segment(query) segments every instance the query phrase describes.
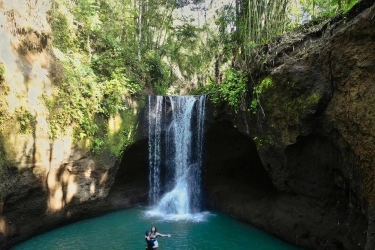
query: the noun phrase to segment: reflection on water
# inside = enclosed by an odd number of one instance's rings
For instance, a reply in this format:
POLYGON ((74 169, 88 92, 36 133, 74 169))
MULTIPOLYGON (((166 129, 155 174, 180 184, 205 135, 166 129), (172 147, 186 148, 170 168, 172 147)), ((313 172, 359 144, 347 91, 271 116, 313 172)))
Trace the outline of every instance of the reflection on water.
POLYGON ((187 221, 198 222, 205 221, 210 214, 209 212, 204 212, 192 214, 186 214, 188 213, 180 214, 168 214, 156 209, 155 211, 154 209, 145 212, 145 216, 151 217, 158 217, 162 219, 164 221, 179 221, 183 220, 187 221))
POLYGON ((133 208, 82 221, 62 227, 33 238, 16 246, 11 250, 75 250, 102 249, 104 250, 115 249, 130 250, 145 249, 144 232, 155 226, 160 233, 171 234, 171 238, 158 238, 159 244, 159 250, 212 250, 217 249, 250 250, 292 250, 297 248, 281 241, 274 237, 255 228, 235 220, 223 214, 212 212, 205 212, 193 215, 189 218, 176 220, 173 218, 163 218, 159 216, 154 217, 143 208, 133 208))

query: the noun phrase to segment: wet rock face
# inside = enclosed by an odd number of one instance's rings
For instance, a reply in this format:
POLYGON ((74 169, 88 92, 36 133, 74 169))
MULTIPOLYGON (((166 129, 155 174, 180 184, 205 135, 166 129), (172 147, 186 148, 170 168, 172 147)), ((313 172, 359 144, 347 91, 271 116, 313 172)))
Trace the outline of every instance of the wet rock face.
POLYGON ((138 141, 133 144, 125 151, 121 160, 118 165, 118 171, 117 169, 115 180, 106 199, 108 205, 108 209, 121 209, 133 206, 135 204, 146 204, 148 201, 148 189, 149 185, 148 180, 149 169, 148 164, 148 139, 144 139, 138 141))
MULTIPOLYGON (((315 37, 309 46, 302 47, 269 71, 271 84, 262 90, 260 102, 265 113, 248 119, 249 115, 239 116, 231 119, 244 137, 236 140, 240 148, 247 148, 235 157, 236 147, 230 139, 224 140, 226 133, 235 129, 227 127, 219 136, 208 137, 208 147, 223 148, 218 150, 208 149, 220 163, 209 160, 206 171, 207 178, 205 183, 209 205, 266 230, 289 242, 311 249, 375 249, 374 225, 375 169, 374 142, 375 104, 374 86, 375 78, 375 54, 369 51, 375 51, 374 5, 368 1, 362 1, 367 7, 357 16, 351 20, 342 20, 321 33, 321 37, 315 37), (250 160, 236 161, 256 152, 242 143, 242 139, 255 137, 262 168, 266 170, 268 178, 258 178, 271 184, 255 199, 253 190, 261 190, 259 186, 251 188, 250 160), (237 170, 242 173, 234 176, 237 170)), ((216 117, 221 121, 230 118, 216 117)))
POLYGON ((327 139, 314 136, 309 136, 300 139, 295 144, 288 146, 285 152, 288 162, 286 166, 286 171, 289 175, 284 179, 286 190, 287 190, 296 194, 319 198, 320 197, 328 197, 334 195, 336 191, 340 192, 337 187, 334 180, 338 180, 340 176, 335 177, 339 162, 338 159, 338 152, 330 143, 327 139))
POLYGON ((38 174, 37 167, 20 170, 13 168, 7 168, 1 173, 0 180, 0 249, 8 249, 12 245, 36 235, 71 222, 98 215, 111 211, 130 207, 136 204, 143 204, 147 202, 148 186, 148 139, 140 139, 127 149, 116 165, 112 155, 100 155, 100 162, 88 152, 76 149, 72 151, 72 155, 60 165, 53 165, 48 173, 42 171, 38 174))
MULTIPOLYGON (((241 133, 228 121, 221 121, 212 125, 207 132, 205 146, 205 162, 202 172, 205 192, 208 196, 215 195, 216 192, 220 193, 220 190, 226 190, 228 197, 242 193, 253 192, 258 193, 257 196, 262 192, 271 193, 275 191, 266 171, 264 170, 256 149, 254 142, 241 133)), ((215 201, 206 197, 206 202, 209 206, 214 205, 215 201)))
MULTIPOLYGON (((287 147, 285 153, 287 160, 286 169, 287 175, 283 179, 286 192, 315 198, 328 202, 337 199, 337 197, 348 198, 348 205, 361 211, 363 200, 358 200, 358 196, 355 192, 354 186, 359 186, 353 181, 361 179, 361 176, 355 176, 353 164, 351 170, 350 177, 346 176, 342 168, 345 163, 341 155, 340 149, 333 144, 330 138, 319 136, 310 135, 303 137, 297 138, 297 142, 287 147), (354 177, 355 180, 348 180, 354 177)), ((347 152, 349 158, 349 152, 347 152)))
POLYGON ((240 197, 243 195, 251 197, 252 194, 259 198, 265 194, 272 193, 275 191, 269 178, 261 163, 255 147, 254 143, 236 129, 233 126, 229 121, 223 121, 215 124, 209 129, 206 136, 205 151, 205 164, 202 172, 205 197, 205 203, 210 207, 219 207, 229 205, 234 209, 236 205, 226 201, 231 199, 236 196, 240 197))
MULTIPOLYGON (((71 150, 72 155, 66 159, 59 165, 52 164, 47 173, 44 168, 37 165, 32 168, 17 169, 13 167, 8 167, 2 170, 0 180, 0 249, 6 249, 18 242, 35 235, 73 221, 89 217, 103 212, 109 210, 103 200, 107 195, 115 176, 113 172, 115 168, 110 168, 111 164, 103 160, 107 157, 102 156, 102 160, 99 164, 89 152, 76 149, 71 150)), ((112 166, 114 162, 112 157, 112 166)))
POLYGON ((288 160, 278 181, 277 174, 272 175, 272 180, 263 166, 254 143, 244 134, 240 132, 228 121, 217 121, 209 129, 206 136, 206 162, 203 170, 204 198, 206 207, 224 212, 234 217, 256 226, 286 241, 308 249, 363 249, 366 242, 367 221, 365 216, 360 210, 354 194, 349 194, 350 189, 344 178, 337 169, 340 163, 337 150, 328 139, 320 136, 308 136, 299 138, 296 143, 286 148, 285 156, 288 160), (278 182, 283 182, 283 190, 278 190, 273 184, 274 179, 278 182))
POLYGON ((372 7, 358 16, 348 28, 339 31, 329 43, 325 51, 331 55, 332 80, 335 90, 330 104, 327 108, 326 112, 328 124, 336 129, 357 157, 358 165, 363 177, 363 183, 360 190, 364 197, 375 207, 374 197, 375 191, 374 175, 375 157, 373 153, 375 149, 375 143, 374 139, 375 133, 375 88, 374 84, 375 80, 374 68, 375 62, 375 55, 369 51, 374 51, 375 47, 375 33, 373 20, 375 7, 372 7))
MULTIPOLYGON (((326 152, 332 152, 332 162, 314 162, 319 164, 310 163, 306 160, 301 166, 307 164, 311 166, 320 164, 330 166, 340 177, 335 176, 338 183, 349 183, 352 190, 361 201, 362 208, 366 207, 368 203, 373 204, 374 190, 374 164, 375 159, 373 152, 375 148, 374 133, 375 116, 373 112, 375 103, 374 86, 375 78, 374 74, 375 56, 368 51, 374 51, 375 45, 374 41, 375 33, 371 21, 375 7, 371 7, 349 22, 331 30, 332 36, 321 41, 311 48, 300 58, 291 58, 282 65, 272 70, 270 76, 274 84, 263 92, 263 100, 269 100, 264 105, 265 115, 260 124, 253 124, 251 133, 264 140, 258 145, 259 153, 265 167, 270 174, 273 184, 280 190, 286 191, 295 190, 288 183, 289 170, 296 160, 289 155, 294 145, 301 145, 308 147, 303 137, 315 136, 328 142, 322 144, 322 149, 329 144, 331 149, 323 150, 315 156, 321 159, 327 159, 326 152)), ((320 176, 321 181, 326 179, 320 176)))

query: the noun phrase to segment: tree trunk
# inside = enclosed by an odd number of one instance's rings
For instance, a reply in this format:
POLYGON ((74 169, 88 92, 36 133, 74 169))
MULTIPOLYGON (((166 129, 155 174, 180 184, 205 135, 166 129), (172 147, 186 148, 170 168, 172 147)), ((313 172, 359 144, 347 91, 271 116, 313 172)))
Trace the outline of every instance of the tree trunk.
POLYGON ((143 4, 143 0, 139 0, 139 9, 138 26, 138 59, 140 62, 142 58, 141 54, 142 42, 142 22, 143 22, 142 18, 143 4))

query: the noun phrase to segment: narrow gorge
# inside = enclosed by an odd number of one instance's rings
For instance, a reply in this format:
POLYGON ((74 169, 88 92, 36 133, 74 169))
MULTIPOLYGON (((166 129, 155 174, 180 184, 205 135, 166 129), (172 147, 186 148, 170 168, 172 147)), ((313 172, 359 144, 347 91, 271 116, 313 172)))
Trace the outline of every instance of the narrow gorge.
MULTIPOLYGON (((297 33, 286 34, 265 46, 267 58, 262 69, 248 67, 254 81, 248 85, 263 89, 257 99, 262 108, 251 114, 246 108, 235 112, 225 105, 215 106, 207 101, 205 119, 206 124, 201 173, 202 183, 200 207, 219 211, 266 231, 285 241, 305 249, 360 249, 375 250, 375 52, 375 6, 373 1, 359 1, 347 14, 303 28, 297 33)), ((39 13, 42 20, 28 30, 17 27, 10 29, 9 17, 1 16, 1 39, 0 60, 2 67, 0 78, 0 91, 8 97, 0 102, 1 124, 9 125, 2 130, 0 148, 1 157, 0 182, 0 249, 6 249, 33 236, 72 222, 118 210, 149 203, 149 148, 148 99, 150 89, 135 98, 126 100, 132 109, 98 123, 107 123, 115 138, 135 136, 134 142, 121 149, 121 154, 113 154, 109 147, 97 154, 72 141, 72 127, 67 127, 66 136, 53 139, 48 134, 47 104, 41 102, 42 97, 53 92, 52 77, 58 77, 59 68, 52 50, 46 16, 39 13), (11 115, 22 106, 29 106, 35 113, 35 119, 27 120, 31 131, 22 133, 23 123, 11 115), (129 116, 135 117, 134 130, 129 132, 118 124, 129 116)), ((246 100, 249 104, 254 96, 249 95, 246 100)), ((17 117, 29 117, 25 111, 17 117)))

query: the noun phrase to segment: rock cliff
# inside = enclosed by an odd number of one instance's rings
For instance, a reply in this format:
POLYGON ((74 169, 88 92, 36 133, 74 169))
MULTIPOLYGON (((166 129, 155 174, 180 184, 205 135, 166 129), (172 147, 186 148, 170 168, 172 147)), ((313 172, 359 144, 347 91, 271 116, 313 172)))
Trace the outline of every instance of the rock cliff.
POLYGON ((208 133, 208 152, 211 156, 208 161, 206 170, 206 190, 209 206, 229 213, 233 216, 251 223, 288 241, 309 249, 374 249, 374 154, 374 107, 375 57, 373 52, 375 48, 375 7, 372 1, 361 1, 349 14, 309 27, 294 36, 282 37, 265 48, 269 57, 265 70, 252 69, 253 79, 252 86, 261 90, 258 97, 259 107, 257 115, 250 115, 246 111, 228 118, 227 112, 216 117, 217 122, 208 133), (228 124, 228 120, 232 121, 233 125, 228 124), (255 157, 258 152, 260 160, 255 157))
MULTIPOLYGON (((106 199, 114 181, 117 170, 116 157, 108 148, 95 155, 83 145, 74 141, 73 130, 73 123, 67 126, 55 136, 51 136, 51 121, 48 120, 51 114, 46 100, 51 96, 57 86, 54 86, 53 79, 59 71, 62 75, 51 47, 51 30, 47 20, 49 7, 46 1, 1 1, 0 6, 0 139, 0 249, 6 249, 13 244, 60 225, 105 211, 110 207, 106 199)), ((119 131, 122 117, 111 117, 108 121, 109 132, 115 135, 126 131, 119 131)))

